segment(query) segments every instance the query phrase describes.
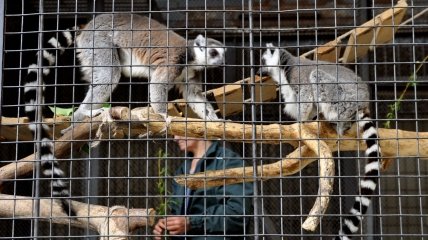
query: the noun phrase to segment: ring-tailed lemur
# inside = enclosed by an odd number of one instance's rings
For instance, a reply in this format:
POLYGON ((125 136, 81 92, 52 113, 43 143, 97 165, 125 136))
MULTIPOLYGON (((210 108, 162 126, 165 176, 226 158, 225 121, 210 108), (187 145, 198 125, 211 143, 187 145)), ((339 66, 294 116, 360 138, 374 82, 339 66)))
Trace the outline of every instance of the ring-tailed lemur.
POLYGON ((260 72, 269 74, 280 86, 280 90, 286 104, 284 112, 298 121, 304 121, 311 120, 319 114, 331 123, 336 125, 337 132, 341 136, 356 120, 362 132, 362 137, 365 141, 367 146, 366 155, 368 159, 365 168, 365 176, 360 181, 360 196, 356 197, 353 207, 350 211, 351 215, 344 218, 342 227, 336 239, 351 239, 350 235, 358 231, 358 227, 371 202, 371 195, 375 193, 380 167, 379 160, 381 151, 378 141, 378 134, 374 124, 369 116, 369 96, 368 85, 360 79, 360 77, 351 70, 342 66, 333 65, 326 62, 297 58, 284 49, 275 47, 271 44, 267 44, 267 49, 262 56, 262 65, 260 72))
POLYGON ((128 77, 139 77, 148 78, 150 82, 150 103, 155 112, 165 114, 167 113, 167 93, 172 87, 177 86, 190 107, 200 118, 210 120, 218 120, 212 106, 206 103, 206 100, 202 93, 202 88, 196 73, 207 67, 215 67, 224 64, 225 50, 223 43, 210 38, 206 39, 200 34, 196 39, 188 41, 176 33, 167 29, 167 27, 154 20, 144 16, 129 14, 103 14, 96 17, 82 28, 76 39, 78 57, 82 66, 83 79, 91 83, 85 98, 82 103, 74 114, 74 120, 78 121, 87 116, 96 115, 104 102, 108 101, 111 93, 116 87, 120 79, 121 73, 128 77))
MULTIPOLYGON (((81 65, 82 79, 90 83, 89 89, 83 101, 73 115, 73 120, 78 121, 83 120, 84 117, 97 115, 100 111, 102 104, 109 100, 111 93, 116 87, 122 74, 128 77, 137 77, 148 78, 150 82, 150 104, 157 113, 167 114, 167 93, 172 87, 177 86, 193 111, 202 119, 213 120, 218 119, 212 106, 205 99, 202 93, 202 87, 197 74, 205 68, 219 66, 224 63, 226 49, 222 43, 216 40, 199 35, 193 40, 188 41, 158 22, 148 17, 130 14, 101 14, 79 29, 79 33, 75 40, 69 30, 58 34, 59 38, 51 38, 48 42, 48 48, 42 51, 42 66, 30 64, 25 86, 26 112, 30 122, 30 127, 35 134, 36 107, 37 103, 36 96, 38 89, 37 72, 40 67, 44 76, 50 75, 50 66, 55 66, 57 59, 56 50, 61 56, 71 45, 75 44, 78 58, 81 65)), ((52 179, 53 197, 61 197, 65 212, 74 214, 74 210, 69 208, 67 197, 69 197, 68 185, 62 179, 65 174, 59 167, 53 153, 53 145, 48 132, 49 128, 44 124, 42 136, 42 169, 45 176, 52 179)))
MULTIPOLYGON (((52 139, 47 125, 43 124, 41 128, 41 146, 40 153, 42 173, 45 177, 51 179, 52 196, 55 198, 61 198, 61 204, 67 214, 70 213, 71 217, 75 215, 75 211, 69 207, 69 193, 68 184, 61 179, 65 179, 65 174, 61 169, 54 155, 52 139)), ((28 68, 28 72, 26 76, 24 89, 25 109, 26 115, 29 120, 29 127, 32 132, 34 137, 37 136, 37 127, 36 123, 37 113, 37 107, 44 104, 44 85, 42 88, 43 103, 37 103, 37 96, 39 88, 39 84, 45 84, 38 81, 38 72, 40 68, 37 64, 31 64, 28 68)), ((74 35, 68 30, 57 34, 58 37, 52 37, 44 44, 42 52, 42 66, 41 70, 44 78, 48 77, 51 73, 51 67, 56 65, 57 57, 63 55, 68 47, 74 44, 74 35)), ((38 60, 38 53, 36 56, 36 63, 38 60)))

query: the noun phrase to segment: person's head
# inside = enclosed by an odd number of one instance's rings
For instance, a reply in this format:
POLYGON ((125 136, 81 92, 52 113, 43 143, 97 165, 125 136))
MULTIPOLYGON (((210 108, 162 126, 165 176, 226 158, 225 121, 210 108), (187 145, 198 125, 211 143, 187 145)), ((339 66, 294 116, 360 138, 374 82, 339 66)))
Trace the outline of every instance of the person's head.
POLYGON ((175 143, 176 141, 178 145, 180 149, 180 150, 190 152, 196 154, 196 153, 201 151, 205 152, 207 148, 211 145, 212 142, 204 139, 199 138, 187 137, 179 136, 175 135, 174 137, 175 143))

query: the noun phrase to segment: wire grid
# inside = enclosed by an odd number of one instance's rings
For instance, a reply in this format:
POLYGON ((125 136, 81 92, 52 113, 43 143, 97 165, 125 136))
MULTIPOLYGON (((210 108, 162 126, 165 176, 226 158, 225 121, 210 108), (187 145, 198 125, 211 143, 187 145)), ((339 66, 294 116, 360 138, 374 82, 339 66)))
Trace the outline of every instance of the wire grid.
MULTIPOLYGON (((348 0, 338 1, 116 1, 42 1, 43 11, 39 10, 39 1, 5 1, 0 3, 4 8, 4 29, 1 35, 2 45, 1 117, 24 117, 23 84, 27 70, 39 48, 39 17, 43 15, 43 38, 75 25, 83 24, 99 13, 131 12, 150 16, 165 24, 172 30, 190 39, 201 33, 219 40, 227 46, 226 65, 219 68, 202 72, 204 90, 220 87, 254 75, 260 65, 261 47, 268 42, 283 46, 296 55, 300 55, 328 42, 363 23, 397 3, 390 0, 361 2, 348 0)), ((139 139, 123 139, 105 140, 98 147, 69 152, 70 158, 60 162, 70 177, 73 200, 108 206, 120 205, 130 208, 149 208, 158 206, 165 196, 158 193, 155 182, 166 178, 169 188, 173 180, 171 176, 158 175, 158 161, 172 173, 186 158, 170 137, 149 136, 139 139), (168 157, 158 158, 158 151, 164 151, 168 157)), ((246 216, 250 223, 242 236, 246 238, 289 239, 311 239, 330 238, 337 233, 341 216, 347 213, 353 201, 364 163, 363 154, 345 152, 335 154, 336 170, 334 189, 327 213, 322 217, 320 226, 313 232, 302 230, 301 225, 313 204, 318 188, 318 166, 315 162, 293 176, 282 176, 255 184, 251 215, 246 216)), ((398 100, 411 76, 416 75, 417 83, 410 87, 393 119, 391 128, 421 133, 427 131, 427 111, 423 101, 427 99, 426 80, 428 69, 425 63, 418 69, 420 63, 428 54, 427 46, 428 18, 424 15, 399 29, 390 43, 380 44, 355 64, 346 64, 370 84, 372 116, 378 127, 383 127, 390 110, 388 106, 398 100)), ((397 157, 386 171, 382 172, 377 194, 356 238, 369 239, 425 239, 428 231, 428 215, 425 207, 428 202, 426 181, 428 166, 423 158, 402 155, 397 147, 397 157)), ((37 215, 22 217, 15 214, 11 216, 0 215, 0 238, 99 238, 96 231, 64 225, 58 225, 50 221, 37 221, 37 215)), ((80 78, 78 65, 72 53, 59 60, 51 76, 46 79, 46 105, 69 107, 83 98, 85 85, 80 78)), ((249 143, 231 143, 225 139, 219 141, 241 154, 247 166, 263 165, 279 161, 294 149, 287 144, 275 145, 260 143, 254 139, 247 139, 249 143)), ((280 97, 270 102, 249 102, 242 104, 242 113, 225 117, 229 120, 253 124, 293 123, 292 119, 281 112, 284 102, 280 97)), ((122 78, 121 83, 110 99, 112 105, 132 108, 149 105, 147 82, 122 78)), ((40 192, 34 192, 37 177, 33 175, 3 181, 1 193, 16 196, 39 196, 48 199, 51 191, 47 179, 40 180, 40 192)), ((2 140, 0 144, 1 166, 12 163, 33 153, 35 140, 2 140)), ((410 19, 428 7, 424 0, 409 1, 405 19, 410 19)), ((152 228, 147 226, 127 236, 133 239, 152 236, 152 228)), ((16 136, 24 134, 25 123, 20 122, 16 136)), ((181 97, 177 92, 170 92, 169 100, 181 97)), ((243 97, 254 99, 250 90, 243 97)))

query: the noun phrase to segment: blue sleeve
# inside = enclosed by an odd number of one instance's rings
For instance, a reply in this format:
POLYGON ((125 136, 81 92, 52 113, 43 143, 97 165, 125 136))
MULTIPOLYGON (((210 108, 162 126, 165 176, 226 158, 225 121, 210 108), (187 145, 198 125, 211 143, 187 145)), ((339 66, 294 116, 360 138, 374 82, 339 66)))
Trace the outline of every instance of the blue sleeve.
POLYGON ((253 193, 253 185, 250 183, 236 184, 218 188, 217 194, 220 195, 222 199, 219 204, 207 207, 203 215, 190 215, 191 233, 204 232, 204 225, 207 232, 211 234, 220 233, 220 234, 227 233, 227 234, 234 233, 242 233, 245 225, 249 222, 248 218, 244 217, 244 215, 250 215, 252 211, 252 206, 251 197, 253 193))

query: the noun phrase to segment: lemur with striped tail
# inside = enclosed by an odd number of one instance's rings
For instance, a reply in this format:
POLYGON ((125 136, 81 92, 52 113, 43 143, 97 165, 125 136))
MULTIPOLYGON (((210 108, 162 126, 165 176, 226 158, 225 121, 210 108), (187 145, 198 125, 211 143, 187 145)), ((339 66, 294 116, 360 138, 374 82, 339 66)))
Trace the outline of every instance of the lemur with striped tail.
MULTIPOLYGON (((78 108, 73 114, 72 120, 77 121, 100 114, 103 103, 107 102, 117 86, 122 75, 135 78, 144 78, 149 80, 149 92, 150 104, 154 111, 163 115, 167 115, 168 91, 175 86, 179 89, 189 106, 201 119, 214 120, 218 119, 213 107, 207 102, 203 94, 198 72, 206 68, 217 67, 225 63, 225 48, 223 44, 216 40, 199 35, 193 40, 187 40, 160 23, 148 17, 132 14, 102 14, 97 16, 85 25, 80 27, 78 34, 74 42, 71 34, 67 31, 59 34, 60 39, 52 38, 48 40, 51 50, 42 50, 42 67, 32 64, 29 68, 25 89, 26 101, 27 105, 26 110, 31 122, 35 122, 36 116, 35 112, 37 104, 36 98, 37 84, 37 69, 42 68, 43 75, 50 75, 50 68, 56 64, 55 51, 63 52, 64 48, 75 44, 78 59, 80 63, 82 80, 89 82, 89 88, 84 99, 78 108)), ((61 180, 65 175, 59 168, 52 151, 52 143, 47 133, 49 129, 44 125, 43 141, 42 146, 43 174, 47 177, 52 179, 53 196, 62 197, 64 209, 68 212, 66 198, 69 194, 67 184, 61 180)))
POLYGON ((296 57, 284 49, 276 47, 271 44, 267 44, 267 48, 262 57, 262 66, 259 74, 267 74, 280 85, 280 90, 286 105, 283 111, 291 117, 300 122, 322 117, 335 126, 339 136, 343 135, 346 130, 350 129, 353 123, 357 122, 367 146, 365 153, 367 160, 365 167, 365 176, 360 181, 360 195, 356 197, 354 204, 350 211, 350 216, 344 217, 342 226, 336 239, 351 239, 351 235, 358 231, 358 227, 371 202, 371 197, 375 192, 379 175, 381 151, 378 141, 378 133, 370 117, 369 106, 369 94, 368 85, 356 74, 348 68, 338 65, 321 61, 314 61, 296 57))

